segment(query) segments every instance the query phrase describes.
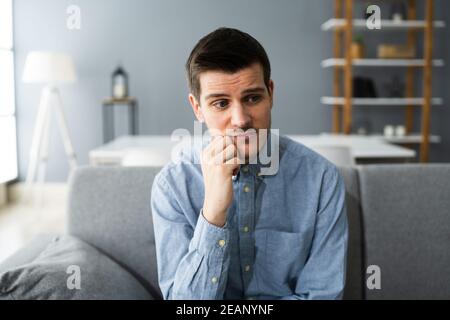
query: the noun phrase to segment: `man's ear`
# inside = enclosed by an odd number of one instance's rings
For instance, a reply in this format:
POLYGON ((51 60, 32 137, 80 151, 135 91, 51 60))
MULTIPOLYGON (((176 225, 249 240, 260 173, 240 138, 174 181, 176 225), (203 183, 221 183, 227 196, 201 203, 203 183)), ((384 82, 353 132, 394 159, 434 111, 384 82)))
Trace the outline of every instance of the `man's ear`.
POLYGON ((194 113, 198 121, 203 123, 204 122, 205 122, 203 115, 202 110, 199 103, 193 94, 190 93, 188 98, 194 113))

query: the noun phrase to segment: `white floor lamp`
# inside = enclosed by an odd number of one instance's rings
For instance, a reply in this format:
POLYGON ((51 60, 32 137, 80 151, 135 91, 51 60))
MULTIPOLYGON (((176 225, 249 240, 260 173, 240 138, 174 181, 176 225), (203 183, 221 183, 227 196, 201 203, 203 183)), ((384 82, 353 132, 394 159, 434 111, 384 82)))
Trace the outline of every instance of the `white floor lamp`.
POLYGON ((75 152, 70 138, 62 106, 62 100, 58 88, 55 86, 62 83, 70 83, 76 81, 76 75, 73 61, 71 57, 65 54, 49 52, 34 51, 29 53, 26 59, 23 76, 24 83, 45 83, 42 93, 38 113, 33 135, 27 174, 25 196, 30 195, 31 188, 38 172, 37 180, 41 185, 44 181, 48 155, 50 120, 51 113, 55 113, 56 119, 61 133, 65 151, 69 162, 70 170, 73 170, 77 165, 75 152))

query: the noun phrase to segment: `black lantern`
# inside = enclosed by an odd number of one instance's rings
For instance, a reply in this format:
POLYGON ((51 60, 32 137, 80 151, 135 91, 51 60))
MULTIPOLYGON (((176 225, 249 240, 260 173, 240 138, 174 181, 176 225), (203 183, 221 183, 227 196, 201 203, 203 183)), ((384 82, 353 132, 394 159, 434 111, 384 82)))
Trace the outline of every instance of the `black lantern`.
POLYGON ((112 97, 116 99, 124 99, 128 97, 128 76, 124 69, 120 66, 113 72, 112 77, 112 97))
POLYGON ((390 18, 393 20, 403 20, 407 19, 406 7, 404 2, 403 1, 401 2, 397 2, 391 3, 390 10, 390 18))

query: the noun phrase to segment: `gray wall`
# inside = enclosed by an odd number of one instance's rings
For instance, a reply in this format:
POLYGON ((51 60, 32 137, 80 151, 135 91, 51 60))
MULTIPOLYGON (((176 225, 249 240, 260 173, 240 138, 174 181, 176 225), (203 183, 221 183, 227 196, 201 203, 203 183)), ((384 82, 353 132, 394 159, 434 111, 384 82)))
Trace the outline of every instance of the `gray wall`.
MULTIPOLYGON (((192 47, 200 37, 220 26, 236 27, 250 33, 261 42, 268 52, 273 68, 273 78, 275 82, 275 103, 273 111, 273 126, 288 134, 315 134, 330 130, 331 110, 319 103, 320 95, 331 95, 332 71, 320 69, 320 60, 331 56, 332 49, 332 34, 320 31, 321 23, 333 15, 333 9, 329 0, 286 0, 282 1, 256 0, 190 0, 126 0, 14 0, 15 35, 19 170, 21 181, 25 177, 35 118, 42 86, 21 83, 21 78, 25 57, 30 50, 50 50, 67 52, 73 56, 78 72, 78 83, 61 87, 69 129, 80 164, 88 164, 88 152, 102 143, 101 100, 110 93, 110 74, 119 61, 123 63, 131 78, 131 94, 140 101, 140 134, 169 134, 176 128, 184 127, 193 130, 193 115, 188 103, 184 69, 184 63, 192 47), (81 8, 82 28, 78 32, 66 29, 66 7, 74 3, 81 8)), ((67 178, 68 167, 60 137, 53 126, 47 181, 63 181, 67 178)), ((445 126, 450 112, 441 107, 432 118, 432 131, 444 135, 444 144, 433 149, 432 161, 449 161, 450 130, 445 126)), ((364 113, 357 111, 354 118, 370 116, 374 129, 380 130, 385 123, 402 123, 404 112, 400 109, 387 112, 372 108, 364 113)), ((436 88, 435 94, 445 94, 446 101, 450 101, 450 95, 445 86, 449 69, 447 67, 435 74, 436 88)), ((450 56, 445 39, 449 39, 449 28, 436 34, 436 56, 450 56)), ((441 19, 450 8, 447 1, 437 1, 436 13, 441 19)))

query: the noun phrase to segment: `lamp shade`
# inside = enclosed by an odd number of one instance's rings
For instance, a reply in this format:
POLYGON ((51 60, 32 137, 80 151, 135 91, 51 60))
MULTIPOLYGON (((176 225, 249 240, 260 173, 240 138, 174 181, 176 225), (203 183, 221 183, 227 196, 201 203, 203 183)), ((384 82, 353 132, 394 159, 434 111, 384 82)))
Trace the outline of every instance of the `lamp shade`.
POLYGON ((37 51, 33 51, 28 54, 26 59, 23 76, 23 81, 27 83, 64 83, 76 81, 76 74, 74 64, 72 59, 68 54, 49 52, 37 51))

